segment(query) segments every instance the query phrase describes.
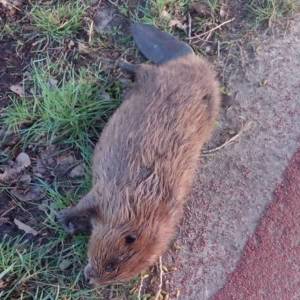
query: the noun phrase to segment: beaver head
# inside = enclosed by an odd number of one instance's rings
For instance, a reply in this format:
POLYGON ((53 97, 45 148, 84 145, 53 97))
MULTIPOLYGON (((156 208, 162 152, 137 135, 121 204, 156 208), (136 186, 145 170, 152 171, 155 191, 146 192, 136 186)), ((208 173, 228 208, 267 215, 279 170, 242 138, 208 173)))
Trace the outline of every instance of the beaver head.
POLYGON ((97 224, 94 228, 89 242, 88 257, 89 261, 84 271, 86 279, 90 281, 90 283, 103 285, 112 283, 128 281, 155 263, 158 257, 165 251, 174 232, 175 228, 175 223, 170 225, 170 219, 155 219, 146 222, 141 223, 122 225, 112 228, 108 225, 97 224))

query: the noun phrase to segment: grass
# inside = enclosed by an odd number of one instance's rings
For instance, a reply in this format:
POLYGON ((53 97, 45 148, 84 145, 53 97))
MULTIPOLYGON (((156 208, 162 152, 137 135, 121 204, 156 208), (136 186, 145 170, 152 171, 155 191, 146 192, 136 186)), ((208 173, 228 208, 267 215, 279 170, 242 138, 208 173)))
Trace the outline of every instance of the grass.
MULTIPOLYGON (((47 192, 47 196, 52 199, 50 205, 41 205, 40 209, 44 212, 45 216, 43 221, 38 223, 40 227, 36 228, 40 233, 43 238, 32 242, 27 241, 24 236, 11 237, 5 236, 0 243, 0 285, 2 285, 2 289, 0 289, 0 298, 4 300, 9 299, 37 299, 41 300, 56 299, 102 299, 103 289, 87 287, 82 274, 82 270, 86 260, 86 253, 87 237, 81 236, 77 236, 70 240, 55 219, 55 215, 57 211, 69 205, 78 196, 77 191, 68 195, 62 195, 58 190, 57 184, 52 186, 42 180, 38 183, 47 192)), ((90 178, 88 177, 79 187, 87 189, 90 178)), ((122 289, 113 287, 113 291, 116 295, 122 289)), ((41 218, 41 215, 35 217, 41 218)))
POLYGON ((163 30, 168 32, 172 31, 172 27, 170 25, 171 21, 175 19, 177 14, 183 16, 186 12, 191 1, 189 0, 183 0, 179 1, 173 0, 152 0, 146 2, 145 6, 141 6, 135 11, 135 15, 133 17, 135 20, 143 23, 155 25, 163 30))
POLYGON ((12 37, 16 34, 18 33, 18 26, 15 24, 4 24, 2 28, 0 30, 0 38, 2 39, 4 37, 12 37))
MULTIPOLYGON (((14 238, 5 236, 0 243, 0 287, 0 298, 4 300, 9 299, 37 299, 41 300, 56 299, 66 299, 75 300, 83 299, 87 300, 92 299, 105 299, 105 288, 101 287, 97 288, 88 287, 84 280, 82 271, 86 261, 86 255, 87 237, 83 236, 76 236, 72 240, 68 239, 61 226, 56 222, 55 217, 57 211, 67 206, 77 198, 82 190, 87 190, 90 184, 90 177, 88 176, 74 192, 64 195, 60 191, 61 185, 57 184, 51 185, 41 180, 39 184, 47 192, 47 196, 52 200, 50 205, 41 205, 40 208, 45 214, 44 220, 40 224, 40 236, 44 237, 42 242, 35 241, 32 243, 20 236, 14 238)), ((123 296, 129 289, 130 285, 117 285, 107 288, 110 294, 116 296, 123 296)), ((128 299, 135 299, 132 294, 128 299)))
POLYGON ((45 205, 40 206, 46 217, 43 222, 43 228, 47 228, 54 231, 59 233, 59 235, 64 235, 62 228, 56 221, 56 213, 64 208, 69 206, 72 204, 77 202, 76 200, 80 198, 80 196, 86 194, 89 190, 91 186, 91 172, 87 171, 84 179, 71 191, 69 191, 71 182, 55 182, 51 185, 45 181, 39 180, 38 184, 47 194, 47 198, 52 199, 56 199, 52 203, 45 205))
POLYGON ((256 27, 268 25, 270 28, 274 22, 275 23, 280 20, 282 20, 284 16, 290 15, 296 12, 300 7, 300 3, 296 0, 252 0, 248 6, 252 19, 254 19, 255 25, 256 27))
POLYGON ((219 0, 203 0, 199 2, 202 3, 206 9, 207 13, 200 17, 195 17, 194 25, 195 29, 194 30, 199 33, 208 31, 210 29, 220 24, 220 5, 219 0))
POLYGON ((111 113, 119 104, 120 90, 118 90, 117 85, 109 83, 105 75, 100 72, 97 74, 89 72, 87 69, 82 69, 77 73, 73 70, 67 71, 59 76, 63 77, 59 81, 52 77, 49 69, 34 67, 32 76, 33 80, 33 90, 32 99, 22 98, 19 100, 13 99, 11 105, 5 110, 3 122, 9 128, 21 133, 24 142, 44 143, 46 138, 47 143, 59 142, 83 149, 92 145, 92 139, 97 136, 101 128, 111 113), (106 94, 106 90, 110 91, 111 95, 106 94))
POLYGON ((70 244, 66 244, 62 238, 49 242, 43 245, 36 245, 23 241, 22 238, 11 238, 5 237, 0 244, 0 269, 3 270, 0 274, 0 280, 5 287, 0 293, 0 298, 4 300, 9 299, 15 299, 16 295, 19 295, 17 299, 101 299, 101 290, 83 288, 84 286, 81 269, 85 259, 85 247, 86 243, 83 237, 78 237, 70 244))
MULTIPOLYGON (((91 160, 91 155, 93 144, 111 113, 120 104, 121 86, 117 81, 109 81, 108 75, 98 68, 82 68, 75 71, 74 66, 67 68, 62 74, 60 67, 48 61, 33 65, 30 82, 25 82, 25 88, 30 90, 26 97, 20 98, 13 98, 11 104, 5 109, 2 124, 13 130, 21 136, 23 147, 30 145, 42 145, 56 143, 78 149, 84 161, 88 164, 91 160)), ((41 246, 35 243, 25 242, 20 238, 6 237, 0 244, 0 283, 3 287, 0 293, 0 299, 105 299, 105 293, 103 288, 93 289, 87 286, 83 278, 82 271, 86 261, 86 253, 87 237, 75 237, 72 241, 68 240, 60 225, 55 221, 56 212, 74 202, 90 188, 91 178, 89 171, 84 180, 76 183, 57 181, 49 183, 41 179, 36 183, 47 193, 46 198, 52 200, 46 205, 37 206, 41 214, 37 217, 41 219, 40 228, 36 228, 47 241, 41 246)), ((117 297, 129 290, 128 286, 116 286, 111 287, 109 292, 117 297)))
POLYGON ((64 3, 58 4, 54 7, 42 6, 35 6, 30 13, 32 20, 33 25, 42 33, 54 39, 61 39, 66 37, 70 37, 78 32, 78 31, 82 26, 82 19, 84 15, 86 7, 82 3, 78 0, 76 1, 71 1, 64 3))

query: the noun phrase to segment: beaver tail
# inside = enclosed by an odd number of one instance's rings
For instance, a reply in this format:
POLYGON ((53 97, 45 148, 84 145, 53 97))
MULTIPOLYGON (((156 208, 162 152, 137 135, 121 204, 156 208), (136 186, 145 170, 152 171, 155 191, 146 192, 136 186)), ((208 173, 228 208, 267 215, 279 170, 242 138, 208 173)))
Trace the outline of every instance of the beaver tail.
POLYGON ((191 47, 186 43, 180 41, 170 34, 162 31, 151 25, 137 23, 133 23, 130 29, 133 36, 135 42, 138 48, 145 57, 152 62, 156 64, 162 64, 175 59, 194 53, 191 47))

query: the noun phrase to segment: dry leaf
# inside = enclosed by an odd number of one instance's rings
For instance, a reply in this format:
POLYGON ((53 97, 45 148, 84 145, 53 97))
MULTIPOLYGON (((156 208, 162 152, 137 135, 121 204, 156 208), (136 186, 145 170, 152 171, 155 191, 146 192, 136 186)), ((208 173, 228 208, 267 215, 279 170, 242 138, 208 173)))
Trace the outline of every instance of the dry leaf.
POLYGON ((222 3, 220 8, 220 12, 219 13, 221 18, 225 19, 229 17, 229 9, 227 3, 222 3))
POLYGON ((0 290, 5 288, 5 287, 9 284, 4 281, 4 280, 0 280, 0 290))
POLYGON ((82 177, 83 177, 85 172, 84 165, 82 164, 77 165, 79 166, 74 167, 71 171, 69 175, 71 178, 82 177))
POLYGON ((16 94, 21 97, 25 97, 25 93, 23 85, 20 84, 22 83, 17 83, 19 84, 12 85, 10 86, 10 90, 16 94))
POLYGON ((23 1, 21 0, 0 0, 0 4, 1 4, 6 8, 13 14, 17 11, 15 10, 20 10, 20 6, 21 6, 23 1))
POLYGON ((84 54, 89 54, 91 51, 91 49, 85 44, 81 42, 78 42, 78 49, 79 53, 84 54))
POLYGON ((164 9, 161 13, 161 15, 163 18, 170 19, 171 17, 168 11, 164 9))
POLYGON ((5 170, 4 173, 0 174, 0 182, 3 181, 8 181, 14 179, 25 169, 31 165, 31 161, 29 157, 25 152, 21 152, 17 157, 13 166, 5 170))
POLYGON ((115 11, 113 9, 109 8, 105 8, 103 9, 99 9, 94 16, 93 20, 94 22, 96 32, 102 34, 111 30, 112 29, 110 25, 113 19, 115 11))
POLYGON ((15 218, 14 221, 15 224, 18 228, 19 229, 23 231, 28 234, 33 234, 31 235, 35 236, 39 233, 37 231, 28 225, 22 222, 15 218))
POLYGON ((45 197, 45 193, 40 187, 36 186, 32 187, 31 187, 29 191, 22 192, 14 189, 10 192, 19 200, 25 202, 30 202, 28 201, 35 202, 45 197))
POLYGON ((171 27, 176 27, 185 31, 186 27, 182 22, 177 19, 172 19, 169 24, 171 27))
POLYGON ((197 12, 200 17, 209 17, 211 14, 211 10, 208 4, 203 3, 199 3, 195 2, 196 3, 192 3, 191 8, 196 12, 197 12))
POLYGON ((75 46, 75 42, 72 40, 70 40, 68 44, 68 48, 71 49, 75 46))

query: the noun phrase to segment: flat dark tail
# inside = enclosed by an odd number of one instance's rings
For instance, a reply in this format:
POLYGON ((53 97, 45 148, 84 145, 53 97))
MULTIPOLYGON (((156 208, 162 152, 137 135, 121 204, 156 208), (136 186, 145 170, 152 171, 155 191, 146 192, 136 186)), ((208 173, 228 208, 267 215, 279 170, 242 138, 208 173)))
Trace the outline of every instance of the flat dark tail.
POLYGON ((174 59, 175 59, 194 53, 191 47, 187 44, 177 39, 173 36, 168 33, 161 31, 155 27, 151 25, 135 23, 131 25, 131 32, 136 43, 138 48, 145 57, 152 62, 156 64, 162 64, 174 59))

